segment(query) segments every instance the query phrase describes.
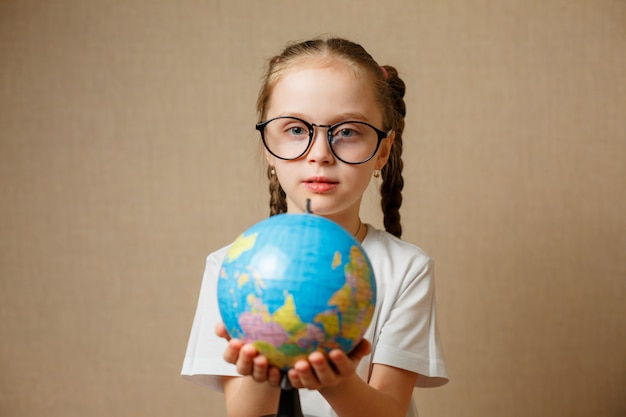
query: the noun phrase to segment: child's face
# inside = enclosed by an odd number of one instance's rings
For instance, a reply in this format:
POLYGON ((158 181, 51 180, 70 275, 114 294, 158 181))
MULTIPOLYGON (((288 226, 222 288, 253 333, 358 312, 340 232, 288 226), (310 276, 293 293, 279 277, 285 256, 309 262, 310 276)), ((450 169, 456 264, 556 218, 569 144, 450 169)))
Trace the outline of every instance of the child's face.
MULTIPOLYGON (((362 196, 369 183, 374 169, 381 169, 388 157, 394 136, 383 140, 377 154, 368 162, 358 165, 350 165, 337 160, 331 152, 327 138, 327 129, 316 127, 313 143, 307 153, 299 159, 287 161, 279 159, 267 154, 268 162, 275 167, 276 174, 287 196, 288 212, 303 212, 306 208, 306 200, 311 198, 311 208, 314 213, 332 218, 340 222, 349 220, 358 215, 362 196)), ((275 85, 266 114, 266 120, 279 116, 295 116, 314 124, 330 125, 347 120, 365 121, 383 130, 383 117, 367 78, 361 76, 357 77, 351 68, 339 61, 325 62, 322 66, 319 61, 308 60, 288 71, 275 85)))

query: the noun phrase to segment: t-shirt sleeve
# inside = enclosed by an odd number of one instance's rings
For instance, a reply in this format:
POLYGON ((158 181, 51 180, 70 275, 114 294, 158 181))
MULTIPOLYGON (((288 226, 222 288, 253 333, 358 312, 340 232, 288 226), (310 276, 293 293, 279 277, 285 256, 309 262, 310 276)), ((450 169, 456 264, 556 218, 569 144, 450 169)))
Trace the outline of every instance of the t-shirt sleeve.
POLYGON ((397 287, 394 301, 387 314, 387 318, 381 327, 377 345, 372 360, 374 362, 405 369, 419 374, 416 384, 417 387, 433 387, 445 384, 448 380, 447 373, 441 349, 441 345, 436 322, 436 311, 434 277, 432 260, 418 256, 410 262, 399 263, 396 267, 407 268, 403 271, 394 271, 391 275, 397 278, 402 277, 402 284, 397 287))
POLYGON ((234 365, 228 363, 224 360, 222 355, 227 344, 225 340, 215 335, 215 326, 221 319, 218 306, 217 293, 217 280, 222 261, 228 248, 223 248, 207 257, 200 293, 181 373, 186 378, 194 382, 208 387, 217 391, 222 391, 221 376, 239 376, 234 365))

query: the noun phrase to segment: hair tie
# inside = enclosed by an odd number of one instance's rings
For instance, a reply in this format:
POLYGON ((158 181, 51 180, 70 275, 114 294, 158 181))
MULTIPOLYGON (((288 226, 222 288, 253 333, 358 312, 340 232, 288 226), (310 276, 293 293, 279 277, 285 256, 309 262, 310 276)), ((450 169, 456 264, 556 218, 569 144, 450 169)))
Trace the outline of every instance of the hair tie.
POLYGON ((388 78, 388 73, 384 66, 380 66, 381 69, 383 73, 385 79, 387 80, 388 78))

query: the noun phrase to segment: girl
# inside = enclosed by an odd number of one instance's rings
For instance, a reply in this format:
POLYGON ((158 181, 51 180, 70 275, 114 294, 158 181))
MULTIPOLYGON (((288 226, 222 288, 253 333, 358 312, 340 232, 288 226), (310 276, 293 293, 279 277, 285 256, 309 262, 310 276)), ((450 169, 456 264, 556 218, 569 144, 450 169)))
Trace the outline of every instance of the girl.
MULTIPOLYGON (((310 198, 312 211, 336 222, 355 235, 369 255, 377 281, 378 301, 373 320, 362 341, 349 355, 335 349, 326 356, 319 352, 312 353, 306 361, 298 361, 288 373, 291 384, 299 390, 304 415, 321 417, 418 416, 412 400, 412 388, 438 386, 448 381, 436 326, 433 268, 430 258, 417 247, 402 241, 399 209, 402 199, 402 136, 404 125, 404 84, 392 66, 380 67, 360 45, 341 39, 316 40, 291 45, 270 61, 257 104, 260 121, 257 126, 266 151, 270 184, 270 215, 286 212, 302 213, 310 198), (359 215, 362 196, 372 176, 380 178, 385 232, 361 222, 359 215)), ((280 373, 251 345, 229 337, 220 321, 216 298, 217 276, 227 247, 208 256, 199 302, 182 373, 194 381, 224 392, 228 416, 256 417, 275 413, 278 405, 280 373)))

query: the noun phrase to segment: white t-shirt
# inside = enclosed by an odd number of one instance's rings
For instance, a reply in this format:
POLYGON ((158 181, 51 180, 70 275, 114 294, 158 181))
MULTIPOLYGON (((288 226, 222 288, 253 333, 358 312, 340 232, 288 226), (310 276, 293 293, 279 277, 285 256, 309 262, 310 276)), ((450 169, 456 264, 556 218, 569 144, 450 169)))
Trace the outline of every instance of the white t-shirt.
MULTIPOLYGON (((396 238, 390 234, 368 225, 368 232, 362 244, 372 264, 377 284, 377 304, 371 324, 364 336, 372 345, 372 352, 360 361, 356 373, 367 382, 374 362, 411 371, 419 374, 415 387, 433 387, 445 384, 448 380, 436 323, 434 278, 432 259, 419 248, 396 238)), ((222 356, 227 342, 215 335, 215 325, 221 320, 217 300, 217 277, 228 246, 208 255, 195 317, 181 374, 192 381, 222 392, 220 376, 238 376, 234 365, 225 362, 222 356)), ((318 391, 300 390, 300 398, 304 414, 309 416, 332 417, 336 415, 318 391)), ((417 417, 417 412, 412 402, 406 417, 417 417)))

